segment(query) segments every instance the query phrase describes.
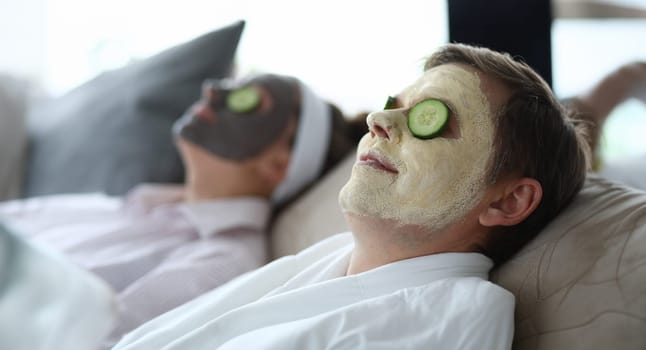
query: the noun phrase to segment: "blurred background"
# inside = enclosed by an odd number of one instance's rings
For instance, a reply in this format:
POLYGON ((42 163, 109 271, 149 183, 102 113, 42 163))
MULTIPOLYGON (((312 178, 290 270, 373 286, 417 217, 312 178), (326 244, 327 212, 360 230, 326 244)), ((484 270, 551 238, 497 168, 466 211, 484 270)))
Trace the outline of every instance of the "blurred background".
MULTIPOLYGON (((340 1, 255 0, 217 1, 188 0, 178 1, 126 0, 99 1, 93 0, 0 0, 0 72, 26 78, 49 96, 57 96, 104 71, 117 68, 143 58, 239 19, 246 19, 246 25, 237 54, 237 75, 260 70, 297 75, 339 106, 348 114, 381 108, 387 96, 397 92, 419 75, 424 57, 436 47, 450 40, 482 44, 521 56, 539 71, 552 85, 558 96, 567 97, 585 89, 610 70, 630 60, 646 60, 646 0, 492 0, 486 1, 460 0, 340 1)), ((614 111, 604 135, 603 152, 610 159, 646 152, 646 107, 638 101, 628 101, 614 111)))

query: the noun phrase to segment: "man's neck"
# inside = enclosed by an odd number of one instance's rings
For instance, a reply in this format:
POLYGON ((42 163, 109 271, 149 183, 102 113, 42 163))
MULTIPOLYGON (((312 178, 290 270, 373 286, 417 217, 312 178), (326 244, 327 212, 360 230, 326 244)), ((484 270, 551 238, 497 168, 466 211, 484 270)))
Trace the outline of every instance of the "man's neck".
POLYGON ((395 221, 350 214, 346 214, 346 219, 353 233, 355 244, 348 268, 347 275, 358 274, 397 261, 434 254, 450 252, 478 252, 477 236, 470 229, 468 234, 461 225, 437 232, 430 232, 419 226, 403 225, 395 221))

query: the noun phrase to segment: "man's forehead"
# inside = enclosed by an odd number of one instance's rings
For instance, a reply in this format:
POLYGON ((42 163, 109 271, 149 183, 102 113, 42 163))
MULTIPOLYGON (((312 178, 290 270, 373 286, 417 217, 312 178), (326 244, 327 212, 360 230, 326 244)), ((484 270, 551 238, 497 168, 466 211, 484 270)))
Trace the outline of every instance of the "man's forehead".
POLYGON ((422 94, 429 91, 440 93, 448 93, 448 90, 452 90, 455 93, 457 89, 466 93, 482 93, 481 86, 480 75, 477 70, 468 66, 460 64, 446 64, 434 67, 426 71, 415 83, 403 90, 401 96, 413 98, 418 94, 422 94))

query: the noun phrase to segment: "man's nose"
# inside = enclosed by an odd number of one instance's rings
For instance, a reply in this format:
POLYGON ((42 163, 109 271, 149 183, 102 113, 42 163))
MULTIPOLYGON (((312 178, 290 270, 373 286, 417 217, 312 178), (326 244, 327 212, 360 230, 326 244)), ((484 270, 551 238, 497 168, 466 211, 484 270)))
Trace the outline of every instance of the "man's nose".
POLYGON ((398 123, 398 118, 396 114, 400 112, 390 111, 377 111, 368 115, 367 120, 370 134, 372 138, 378 137, 388 141, 398 143, 401 137, 401 129, 398 123))

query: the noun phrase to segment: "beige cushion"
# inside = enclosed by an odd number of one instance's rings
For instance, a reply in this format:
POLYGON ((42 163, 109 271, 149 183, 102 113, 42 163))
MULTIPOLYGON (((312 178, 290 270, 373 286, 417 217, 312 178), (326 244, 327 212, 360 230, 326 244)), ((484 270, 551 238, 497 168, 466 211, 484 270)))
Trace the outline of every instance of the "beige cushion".
MULTIPOLYGON (((646 349, 646 193, 620 186, 591 175, 582 192, 568 209, 550 224, 541 234, 510 261, 492 272, 492 279, 517 295, 515 349, 646 349)), ((353 154, 311 190, 279 215, 273 229, 272 249, 275 257, 294 253, 325 237, 347 229, 337 203, 337 193, 348 179, 354 159, 353 154)))
POLYGON ((516 320, 515 349, 646 349, 646 193, 620 186, 598 177, 589 176, 586 186, 570 207, 550 224, 540 235, 511 260, 492 273, 492 279, 516 295, 516 320))

